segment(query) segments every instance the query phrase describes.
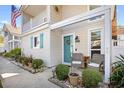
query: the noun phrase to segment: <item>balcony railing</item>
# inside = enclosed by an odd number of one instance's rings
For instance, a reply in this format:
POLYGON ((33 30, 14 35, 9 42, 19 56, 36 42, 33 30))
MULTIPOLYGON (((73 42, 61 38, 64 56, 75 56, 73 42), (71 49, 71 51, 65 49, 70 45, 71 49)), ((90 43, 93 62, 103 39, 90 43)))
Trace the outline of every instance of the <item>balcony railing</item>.
POLYGON ((27 31, 27 30, 31 29, 31 22, 30 21, 26 23, 23 25, 23 32, 27 31))
POLYGON ((112 46, 117 46, 124 47, 124 40, 112 40, 112 46))
POLYGON ((24 24, 22 28, 23 30, 23 32, 27 32, 27 31, 32 29, 37 26, 41 25, 45 23, 47 23, 47 17, 43 16, 36 16, 36 17, 32 19, 28 22, 24 24))

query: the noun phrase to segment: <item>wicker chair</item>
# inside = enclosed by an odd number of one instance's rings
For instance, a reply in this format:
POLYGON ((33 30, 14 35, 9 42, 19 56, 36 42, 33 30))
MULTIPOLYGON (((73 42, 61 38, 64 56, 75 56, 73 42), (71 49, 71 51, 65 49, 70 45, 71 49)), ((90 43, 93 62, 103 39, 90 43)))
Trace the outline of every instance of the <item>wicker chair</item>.
POLYGON ((83 62, 83 54, 81 53, 72 53, 72 59, 71 66, 74 67, 81 67, 81 66, 83 62))
POLYGON ((104 72, 104 63, 105 61, 104 54, 93 54, 93 55, 90 62, 89 62, 88 66, 96 67, 99 68, 99 71, 104 72))

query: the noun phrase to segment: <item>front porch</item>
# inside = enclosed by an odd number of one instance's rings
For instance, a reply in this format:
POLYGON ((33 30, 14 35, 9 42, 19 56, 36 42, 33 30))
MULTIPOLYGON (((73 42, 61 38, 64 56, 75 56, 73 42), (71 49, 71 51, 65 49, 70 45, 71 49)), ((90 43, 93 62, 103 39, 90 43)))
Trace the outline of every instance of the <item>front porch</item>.
POLYGON ((51 56, 53 64, 57 64, 59 62, 63 62, 61 63, 69 65, 71 61, 71 57, 72 53, 81 53, 85 56, 90 56, 90 58, 91 58, 93 54, 104 54, 105 56, 105 67, 104 72, 105 70, 104 77, 104 82, 109 82, 110 73, 111 69, 110 71, 111 65, 110 67, 111 61, 111 43, 112 37, 111 24, 110 11, 110 7, 100 7, 102 8, 95 9, 87 13, 79 15, 57 23, 51 25, 51 47, 51 56), (97 20, 90 21, 90 20, 94 18, 97 20), (97 19, 98 17, 98 21, 97 19), (100 17, 101 16, 103 17, 100 17))

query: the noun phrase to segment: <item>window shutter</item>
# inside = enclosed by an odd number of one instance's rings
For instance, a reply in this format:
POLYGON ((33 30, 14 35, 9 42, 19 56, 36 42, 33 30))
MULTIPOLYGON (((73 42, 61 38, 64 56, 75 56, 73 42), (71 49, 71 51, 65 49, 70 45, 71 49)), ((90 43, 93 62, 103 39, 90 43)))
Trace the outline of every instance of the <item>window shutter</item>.
POLYGON ((33 36, 31 36, 30 39, 30 47, 33 48, 33 36))
POLYGON ((40 48, 43 48, 43 35, 45 34, 41 33, 40 36, 40 48))

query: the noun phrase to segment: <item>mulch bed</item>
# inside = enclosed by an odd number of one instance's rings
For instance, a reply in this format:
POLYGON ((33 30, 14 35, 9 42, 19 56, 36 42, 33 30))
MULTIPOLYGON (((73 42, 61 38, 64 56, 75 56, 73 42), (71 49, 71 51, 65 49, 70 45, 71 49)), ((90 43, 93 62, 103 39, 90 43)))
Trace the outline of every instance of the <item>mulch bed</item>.
POLYGON ((34 71, 34 69, 27 67, 29 66, 24 66, 18 62, 12 61, 10 62, 17 66, 33 74, 37 73, 34 71))
POLYGON ((80 86, 73 87, 69 82, 69 80, 61 81, 56 78, 51 77, 51 78, 48 79, 49 81, 63 88, 83 88, 80 86))
POLYGON ((17 66, 33 74, 37 73, 42 72, 48 68, 46 67, 45 67, 41 69, 35 71, 34 69, 27 66, 23 66, 21 63, 17 62, 16 63, 13 59, 9 58, 5 58, 7 59, 12 63, 17 66))

